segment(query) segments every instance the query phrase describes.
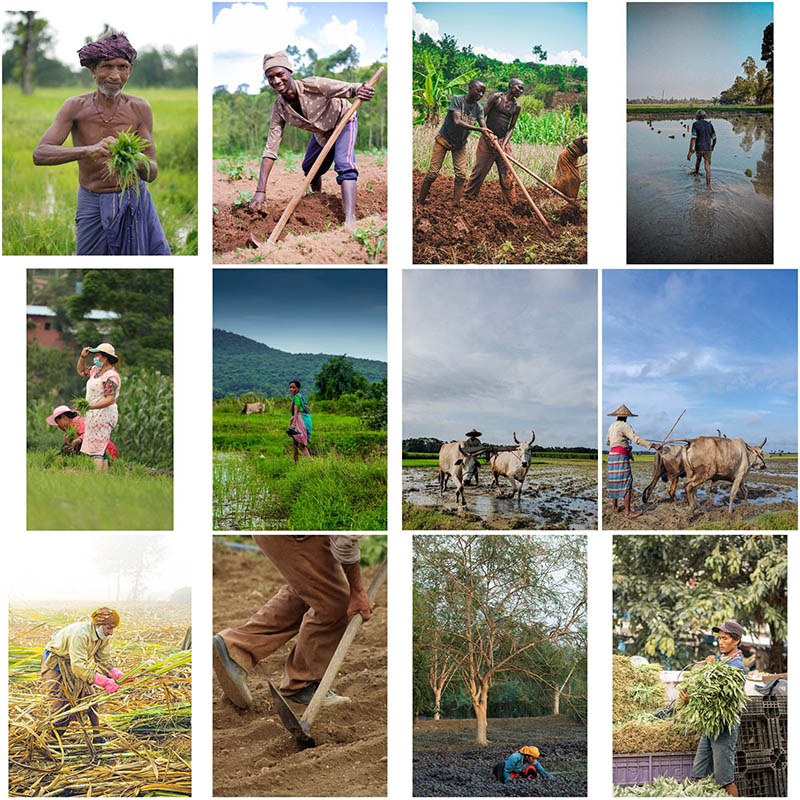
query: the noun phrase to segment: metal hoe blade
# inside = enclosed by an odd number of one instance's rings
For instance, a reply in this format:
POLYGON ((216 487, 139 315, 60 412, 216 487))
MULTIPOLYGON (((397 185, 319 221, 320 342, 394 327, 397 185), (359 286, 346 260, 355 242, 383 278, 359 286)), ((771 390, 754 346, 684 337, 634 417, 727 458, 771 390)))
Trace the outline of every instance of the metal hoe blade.
POLYGON ((315 740, 308 734, 308 729, 296 716, 285 699, 274 687, 270 681, 269 686, 270 693, 272 697, 276 712, 287 729, 303 747, 311 747, 315 746, 315 740))

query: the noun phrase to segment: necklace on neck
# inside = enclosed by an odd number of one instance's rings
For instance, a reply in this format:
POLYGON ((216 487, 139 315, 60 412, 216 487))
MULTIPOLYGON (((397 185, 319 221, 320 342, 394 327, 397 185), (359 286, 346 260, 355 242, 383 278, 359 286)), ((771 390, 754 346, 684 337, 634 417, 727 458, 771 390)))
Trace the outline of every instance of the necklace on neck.
POLYGON ((96 93, 92 94, 92 99, 96 112, 101 119, 103 123, 108 124, 113 120, 117 112, 121 97, 122 93, 120 92, 117 97, 111 116, 107 119, 104 118, 97 104, 96 99, 96 93))

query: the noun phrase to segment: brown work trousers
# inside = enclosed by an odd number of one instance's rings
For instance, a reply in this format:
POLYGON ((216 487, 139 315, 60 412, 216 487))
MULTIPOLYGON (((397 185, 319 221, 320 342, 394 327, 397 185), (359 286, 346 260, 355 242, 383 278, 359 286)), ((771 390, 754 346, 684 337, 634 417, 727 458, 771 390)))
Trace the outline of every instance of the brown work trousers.
POLYGON ((288 583, 243 626, 223 630, 220 634, 232 659, 249 672, 262 660, 291 639, 297 637, 286 661, 284 673, 279 689, 284 692, 293 692, 321 679, 347 624, 347 609, 350 595, 348 582, 341 566, 332 555, 328 535, 293 536, 289 535, 254 535, 254 540, 288 583))
POLYGON ((467 161, 466 146, 459 148, 452 148, 442 136, 436 135, 434 143, 433 151, 429 168, 424 180, 431 184, 438 175, 442 167, 447 152, 451 152, 455 181, 466 181, 466 165, 467 161))
MULTIPOLYGON (((466 196, 472 198, 477 196, 484 181, 495 163, 497 167, 501 189, 505 200, 513 207, 516 203, 516 194, 512 176, 505 162, 494 147, 485 136, 481 136, 476 149, 475 163, 466 188, 466 196)), ((510 145, 505 146, 505 152, 510 155, 511 151, 510 145)))
MULTIPOLYGON (((52 715, 57 714, 72 705, 66 696, 61 673, 57 669, 46 666, 43 656, 40 671, 40 677, 44 686, 45 693, 49 701, 49 710, 52 715)), ((77 721, 80 714, 72 714, 57 721, 54 726, 60 735, 68 726, 71 721, 77 721)), ((95 706, 88 709, 85 713, 96 733, 99 726, 99 718, 95 706)), ((81 702, 94 693, 87 687, 78 700, 81 702)))
POLYGON ((553 181, 553 186, 568 197, 577 198, 581 182, 581 177, 580 170, 577 164, 579 156, 577 155, 568 147, 563 150, 559 156, 553 181))

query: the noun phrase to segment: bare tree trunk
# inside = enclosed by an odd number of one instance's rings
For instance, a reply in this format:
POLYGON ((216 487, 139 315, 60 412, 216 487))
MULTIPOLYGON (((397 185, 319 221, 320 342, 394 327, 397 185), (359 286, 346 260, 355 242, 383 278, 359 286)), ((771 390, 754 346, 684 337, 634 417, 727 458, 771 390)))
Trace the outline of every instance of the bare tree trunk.
POLYGON ((554 716, 558 716, 560 713, 560 700, 561 692, 557 687, 554 692, 553 713, 554 716))
POLYGON ((35 11, 26 11, 22 12, 26 19, 26 28, 24 49, 22 63, 22 67, 21 86, 23 94, 31 94, 33 90, 33 64, 35 52, 35 36, 34 23, 35 11))
POLYGON ((476 744, 483 746, 488 745, 487 731, 488 727, 487 715, 488 703, 488 691, 489 687, 487 681, 482 681, 477 695, 473 695, 473 706, 476 718, 476 744))
POLYGON ((433 720, 440 720, 441 700, 441 696, 442 692, 441 688, 434 688, 434 694, 435 702, 433 720))

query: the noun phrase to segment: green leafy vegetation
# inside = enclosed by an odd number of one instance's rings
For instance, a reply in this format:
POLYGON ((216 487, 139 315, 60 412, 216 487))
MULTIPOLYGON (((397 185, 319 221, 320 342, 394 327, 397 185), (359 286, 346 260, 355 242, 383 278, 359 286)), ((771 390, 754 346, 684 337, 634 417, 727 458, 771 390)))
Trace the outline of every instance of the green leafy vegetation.
POLYGON ((357 227, 350 237, 358 242, 366 249, 369 263, 383 263, 386 257, 382 255, 386 241, 385 236, 388 229, 388 225, 379 226, 374 224, 365 228, 357 227))
POLYGON ((143 152, 151 143, 130 129, 119 132, 115 141, 109 145, 110 156, 106 165, 108 175, 116 180, 120 191, 124 191, 130 188, 136 188, 137 200, 139 196, 139 167, 146 167, 146 176, 150 175, 150 160, 143 152))
POLYGON ((680 708, 679 717, 689 728, 699 734, 705 733, 712 738, 717 738, 722 734, 727 732, 740 721, 740 715, 746 700, 744 684, 744 675, 741 670, 721 661, 711 661, 695 667, 685 675, 680 688, 689 695, 689 700, 680 708))
POLYGON ((713 780, 711 776, 698 781, 688 778, 679 783, 675 778, 659 776, 649 783, 637 786, 626 787, 620 786, 614 786, 614 796, 635 797, 727 797, 727 791, 713 780))

